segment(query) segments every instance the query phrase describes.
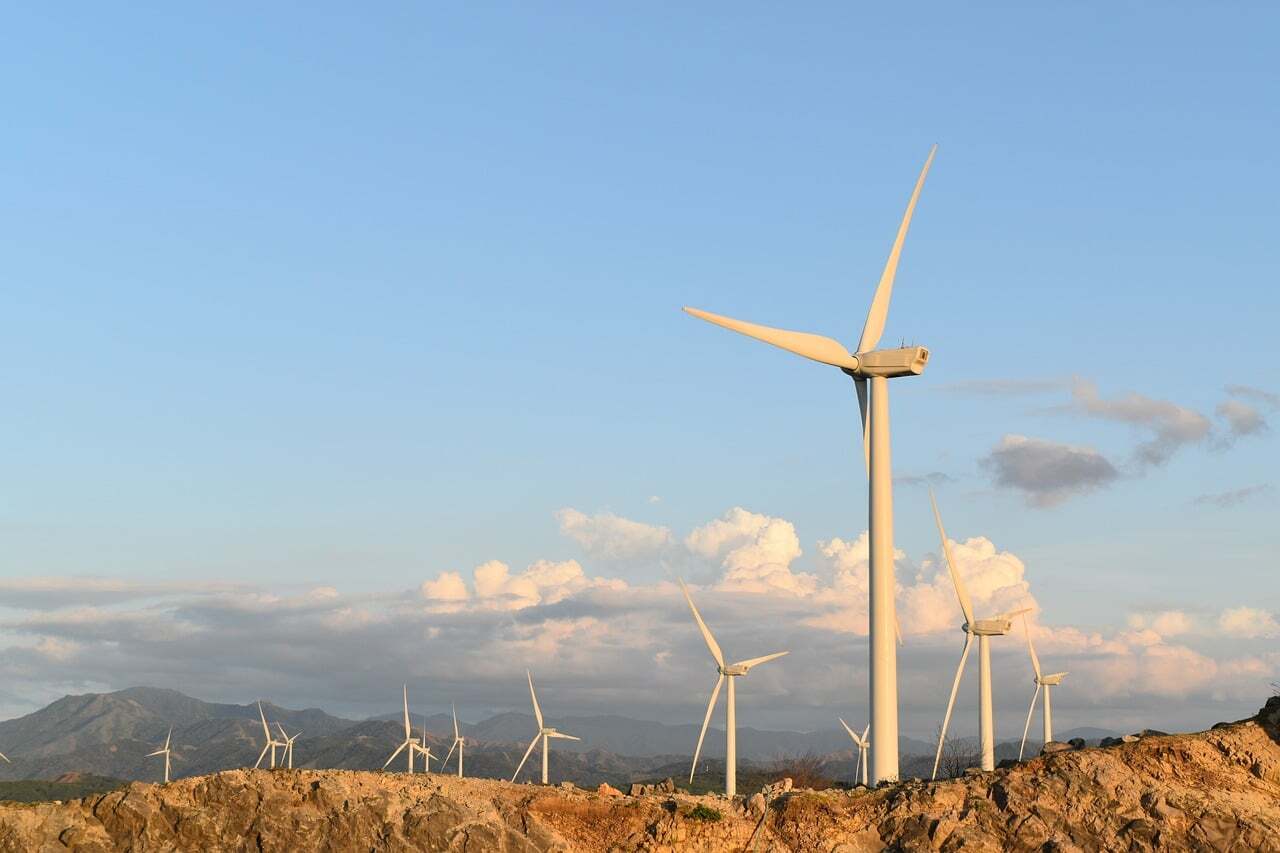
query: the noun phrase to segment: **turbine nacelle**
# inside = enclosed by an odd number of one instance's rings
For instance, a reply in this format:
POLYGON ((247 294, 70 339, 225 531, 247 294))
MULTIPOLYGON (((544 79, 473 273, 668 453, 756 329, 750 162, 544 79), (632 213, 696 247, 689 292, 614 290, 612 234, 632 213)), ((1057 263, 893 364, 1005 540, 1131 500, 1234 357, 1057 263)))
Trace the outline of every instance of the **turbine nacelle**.
POLYGON ((1011 630, 1012 622, 1010 618, 1002 617, 976 620, 972 623, 967 622, 962 626, 962 630, 975 636, 1003 636, 1011 630))
POLYGON ((1041 676, 1034 679, 1034 683, 1045 686, 1055 686, 1059 685, 1068 672, 1060 672, 1041 676))
POLYGON ((719 674, 726 676, 733 677, 746 675, 750 668, 745 667, 740 664, 732 664, 717 667, 719 674))
POLYGON ((854 378, 882 377, 889 378, 918 375, 922 374, 929 358, 929 350, 921 345, 887 350, 878 350, 866 353, 860 353, 853 357, 857 364, 855 368, 842 368, 843 372, 854 378))

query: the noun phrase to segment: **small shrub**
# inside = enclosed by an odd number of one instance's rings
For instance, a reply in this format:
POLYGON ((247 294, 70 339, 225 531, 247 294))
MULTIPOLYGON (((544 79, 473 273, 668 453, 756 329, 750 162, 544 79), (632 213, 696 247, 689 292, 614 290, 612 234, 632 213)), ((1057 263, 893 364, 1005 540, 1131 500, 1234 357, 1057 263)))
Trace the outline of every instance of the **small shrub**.
POLYGON ((715 822, 722 819, 722 814, 719 810, 709 807, 704 804, 698 804, 689 812, 689 818, 695 820, 710 822, 715 822))

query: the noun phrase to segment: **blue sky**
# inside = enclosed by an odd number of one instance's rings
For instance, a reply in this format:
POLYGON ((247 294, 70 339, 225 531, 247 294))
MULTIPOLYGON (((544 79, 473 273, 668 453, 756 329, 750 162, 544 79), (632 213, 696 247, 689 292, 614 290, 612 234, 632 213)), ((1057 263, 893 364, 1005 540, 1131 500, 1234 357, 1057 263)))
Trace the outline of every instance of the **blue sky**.
MULTIPOLYGON (((0 573, 9 578, 101 576, 140 583, 222 581, 296 589, 325 584, 351 596, 414 589, 425 579, 497 559, 518 568, 539 559, 591 561, 558 529, 556 511, 608 512, 683 535, 736 506, 795 524, 804 552, 794 566, 812 570, 816 540, 857 537, 866 516, 853 391, 839 374, 696 322, 678 311, 684 304, 855 342, 909 189, 931 143, 941 145, 905 250, 885 339, 923 342, 934 355, 925 376, 893 385, 895 473, 947 475, 939 495, 953 537, 984 536, 1024 560, 1045 621, 1103 630, 1148 611, 1184 610, 1212 623, 1224 607, 1280 608, 1274 577, 1277 443, 1266 426, 1234 439, 1216 407, 1234 398, 1265 421, 1276 409, 1277 209, 1275 9, 1141 5, 858 8, 845 4, 617 8, 569 4, 538 8, 245 4, 196 9, 155 6, 8 10, 0 44, 7 155, 0 163, 0 380, 7 416, 0 421, 0 573), (1104 486, 1040 508, 992 480, 991 451, 1010 433, 1093 450, 1120 472, 1104 486), (1092 382, 1104 404, 1132 395, 1204 415, 1213 433, 1178 444, 1161 465, 1136 466, 1132 453, 1157 427, 1080 409, 1071 378, 1092 382), (1033 383, 1035 394, 978 394, 964 382, 1033 383)), ((898 488, 898 544, 917 562, 937 547, 923 488, 898 488)), ((643 560, 607 568, 634 583, 670 578, 671 566, 643 560)), ((14 709, 43 697, 35 685, 9 697, 14 709)))

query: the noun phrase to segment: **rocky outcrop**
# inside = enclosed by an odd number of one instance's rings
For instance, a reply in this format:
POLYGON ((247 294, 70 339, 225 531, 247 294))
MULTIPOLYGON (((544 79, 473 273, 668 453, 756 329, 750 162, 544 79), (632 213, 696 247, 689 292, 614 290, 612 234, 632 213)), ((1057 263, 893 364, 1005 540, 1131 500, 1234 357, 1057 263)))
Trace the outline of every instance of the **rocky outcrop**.
POLYGON ((937 783, 909 782, 874 790, 808 792, 777 783, 745 800, 690 796, 664 789, 626 797, 619 792, 544 787, 456 777, 339 771, 230 771, 163 785, 134 783, 121 790, 67 803, 0 804, 0 851, 239 850, 734 851, 992 850, 1280 850, 1280 697, 1253 719, 1192 735, 1151 734, 1103 748, 1062 750, 1008 768, 937 783))

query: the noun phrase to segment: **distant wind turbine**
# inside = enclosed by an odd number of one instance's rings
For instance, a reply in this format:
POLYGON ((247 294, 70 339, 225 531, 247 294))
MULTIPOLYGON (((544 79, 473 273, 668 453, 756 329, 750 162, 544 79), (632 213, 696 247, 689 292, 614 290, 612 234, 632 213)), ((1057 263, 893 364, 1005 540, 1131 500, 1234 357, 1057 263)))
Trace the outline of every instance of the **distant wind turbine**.
POLYGON ((260 700, 258 706, 260 714, 260 719, 266 741, 263 749, 253 769, 256 769, 260 766, 265 756, 270 752, 270 766, 273 770, 276 766, 276 749, 286 747, 286 742, 277 741, 272 737, 260 700))
POLYGON ((941 728, 932 778, 936 778, 950 717, 973 637, 977 635, 979 643, 979 734, 982 770, 994 770, 994 740, 989 637, 1006 635, 1010 630, 1012 617, 1028 611, 1020 610, 986 619, 975 619, 970 600, 961 577, 955 565, 932 490, 930 496, 944 555, 965 620, 962 629, 965 633, 965 642, 941 728))
POLYGON ((868 734, 870 730, 870 724, 868 724, 860 738, 841 717, 841 723, 859 750, 858 766, 855 770, 855 782, 860 777, 860 783, 864 786, 868 786, 868 776, 867 755, 870 745, 868 734))
POLYGON ((541 781, 543 785, 548 784, 548 769, 549 739, 556 738, 577 741, 581 740, 580 738, 559 732, 555 729, 545 725, 536 696, 530 673, 528 670, 527 675, 535 717, 539 727, 539 731, 529 745, 514 774, 511 781, 514 782, 527 759, 540 739, 542 743, 542 756, 541 781))
POLYGON ((167 735, 164 747, 146 756, 151 757, 164 755, 164 783, 168 784, 170 781, 170 754, 171 756, 170 744, 173 727, 171 726, 167 735))
POLYGON ((408 747, 408 771, 411 775, 414 771, 414 761, 415 747, 418 743, 418 739, 412 737, 407 700, 407 684, 405 684, 403 690, 404 709, 403 716, 405 739, 392 754, 383 765, 383 770, 403 751, 408 747))
POLYGON ((288 769, 293 769, 293 747, 294 741, 301 735, 301 731, 292 736, 288 736, 282 725, 278 722, 276 723, 281 735, 284 739, 284 760, 286 761, 288 769))
POLYGON ((725 790, 726 796, 733 797, 736 793, 736 716, 735 679, 746 675, 751 668, 786 655, 787 651, 775 653, 730 664, 726 664, 723 654, 692 600, 684 582, 680 579, 680 586, 706 644, 717 666, 718 678, 711 695, 694 755, 690 776, 691 783, 695 774, 701 747, 722 686, 727 678, 728 684, 726 706, 726 773, 725 790))
POLYGON ((919 346, 877 350, 885 326, 900 256, 915 208, 936 151, 936 144, 930 151, 912 193, 875 292, 855 354, 833 338, 769 327, 685 307, 688 314, 821 363, 836 367, 853 379, 860 409, 864 454, 869 484, 869 539, 870 701, 873 745, 871 751, 873 781, 896 781, 899 775, 897 662, 894 642, 895 624, 892 489, 888 394, 888 379, 922 374, 930 352, 919 346))
POLYGON ((1033 695, 1027 717, 1019 753, 1019 761, 1022 757, 1030 724, 1039 690, 1043 687, 1044 691, 1043 716, 1043 741, 1046 745, 1053 740, 1051 700, 1051 687, 1059 685, 1068 673, 1064 671, 1047 675, 1042 674, 1039 661, 1033 646, 1026 616, 1024 614, 1023 621, 1028 647, 1035 675, 1036 690, 1033 695))
POLYGON ((424 762, 423 773, 430 773, 429 762, 433 756, 427 743, 426 715, 424 713, 422 736, 419 743, 415 743, 411 747, 412 750, 423 756, 424 762))
POLYGON ((456 747, 458 754, 458 761, 457 774, 460 779, 463 775, 463 751, 464 739, 460 734, 456 712, 456 704, 453 707, 453 724, 455 735, 454 740, 447 755, 441 765, 442 771, 456 747))

